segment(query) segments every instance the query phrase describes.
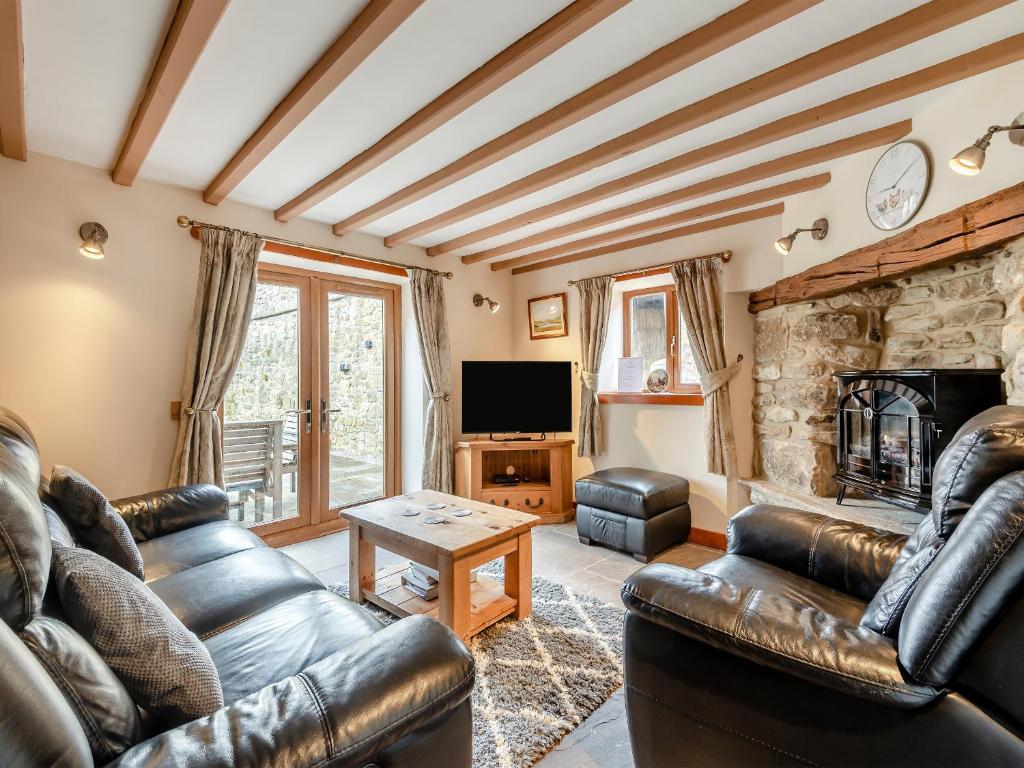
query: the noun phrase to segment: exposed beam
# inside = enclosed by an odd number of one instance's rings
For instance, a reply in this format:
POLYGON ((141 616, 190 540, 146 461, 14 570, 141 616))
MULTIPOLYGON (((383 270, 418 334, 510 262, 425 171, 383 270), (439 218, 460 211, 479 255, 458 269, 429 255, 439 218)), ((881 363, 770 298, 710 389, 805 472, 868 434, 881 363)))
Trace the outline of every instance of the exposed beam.
POLYGON ((558 258, 518 267, 512 270, 513 275, 521 274, 575 262, 665 241, 689 235, 713 230, 747 222, 782 215, 785 204, 780 202, 772 205, 694 224, 639 238, 571 254, 558 258))
POLYGON ((750 293, 749 310, 756 312, 775 306, 830 296, 890 281, 968 258, 985 248, 989 248, 1024 234, 1024 182, 928 220, 897 234, 781 280, 773 285, 750 293))
POLYGON ((134 181, 194 67, 210 39, 228 4, 228 0, 180 0, 152 73, 146 85, 111 174, 114 183, 130 186, 134 181))
POLYGON ((824 173, 802 179, 775 185, 726 199, 695 207, 663 217, 642 222, 633 225, 565 243, 510 259, 491 263, 490 268, 494 271, 514 268, 535 262, 550 259, 650 232, 664 229, 687 222, 771 201, 777 201, 789 196, 820 188, 829 183, 830 173, 824 173))
POLYGON ((658 82, 722 51, 816 4, 820 0, 749 0, 737 8, 664 46, 651 54, 540 115, 520 125, 433 173, 334 225, 334 232, 339 235, 358 229, 503 159, 658 82))
POLYGON ((428 254, 435 255, 513 231, 517 229, 671 177, 710 163, 911 97, 1024 58, 1024 33, 953 59, 834 100, 758 127, 739 135, 688 152, 636 172, 495 223, 428 249, 428 254))
POLYGON ((575 0, 574 2, 522 37, 417 112, 374 144, 276 210, 275 217, 281 221, 288 221, 313 207, 379 166, 530 68, 607 17, 627 4, 629 0, 575 0))
POLYGON ((823 162, 892 143, 909 134, 912 128, 912 121, 906 120, 881 128, 771 160, 730 173, 617 208, 525 237, 502 246, 516 251, 611 224, 704 196, 717 193, 776 176, 810 167, 823 162))
POLYGON ((329 95, 422 4, 422 0, 372 0, 284 98, 214 179, 203 194, 204 202, 218 205, 261 162, 329 95))
MULTIPOLYGON (((1011 0, 972 0, 962 3, 934 0, 906 13, 675 111, 615 138, 538 171, 389 236, 384 242, 389 245, 406 242, 480 214, 688 131, 917 41, 1004 5, 1011 0)), ((428 255, 438 255, 455 249, 446 243, 428 249, 428 255)))
POLYGON ((21 0, 0 0, 0 154, 11 159, 27 161, 27 143, 25 107, 24 60, 21 11, 21 0))

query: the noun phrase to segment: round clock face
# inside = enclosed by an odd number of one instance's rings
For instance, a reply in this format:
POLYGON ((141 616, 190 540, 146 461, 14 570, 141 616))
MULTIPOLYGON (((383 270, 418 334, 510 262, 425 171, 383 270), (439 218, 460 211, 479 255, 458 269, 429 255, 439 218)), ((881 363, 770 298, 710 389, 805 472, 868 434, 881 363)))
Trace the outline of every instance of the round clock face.
POLYGON ((869 177, 866 189, 866 206, 868 217, 874 226, 883 230, 893 230, 905 224, 915 216, 923 202, 930 183, 930 165, 928 157, 921 146, 912 142, 901 142, 887 149, 878 161, 869 177))

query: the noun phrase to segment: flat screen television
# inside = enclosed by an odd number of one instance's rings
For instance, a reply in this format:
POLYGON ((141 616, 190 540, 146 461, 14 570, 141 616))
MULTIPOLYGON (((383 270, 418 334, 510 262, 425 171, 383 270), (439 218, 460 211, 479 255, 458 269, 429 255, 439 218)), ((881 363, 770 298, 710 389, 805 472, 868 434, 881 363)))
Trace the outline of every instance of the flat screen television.
POLYGON ((530 362, 462 361, 462 433, 469 434, 570 432, 572 428, 571 362, 530 362))

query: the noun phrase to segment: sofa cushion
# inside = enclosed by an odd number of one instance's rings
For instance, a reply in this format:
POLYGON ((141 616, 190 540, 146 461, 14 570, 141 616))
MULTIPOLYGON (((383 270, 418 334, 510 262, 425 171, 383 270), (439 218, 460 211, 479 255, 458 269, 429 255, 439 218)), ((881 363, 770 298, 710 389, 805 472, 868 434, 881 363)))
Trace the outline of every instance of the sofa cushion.
POLYGON ((145 564, 145 581, 149 583, 173 574, 244 550, 266 547, 260 538, 237 523, 228 521, 217 521, 167 534, 137 543, 145 564))
POLYGON ((67 623, 51 616, 39 616, 20 631, 19 636, 40 662, 61 691, 78 720, 87 738, 95 760, 102 763, 108 762, 142 739, 143 731, 139 710, 125 687, 93 647, 67 623))
POLYGON ((300 595, 271 607, 204 640, 219 673, 226 703, 231 703, 275 682, 296 674, 340 649, 349 648, 356 642, 380 629, 384 625, 367 610, 326 590, 322 589, 300 595))
POLYGON ((212 713, 223 707, 223 696, 216 668, 207 650, 194 634, 187 630, 146 585, 103 557, 88 550, 54 544, 53 576, 63 608, 73 626, 91 644, 129 690, 135 702, 174 727, 212 713))
POLYGON ((727 554, 698 568, 699 572, 715 576, 736 585, 755 587, 763 592, 775 595, 855 623, 860 619, 864 609, 864 602, 854 597, 804 577, 752 558, 733 554, 727 554))
POLYGON ((576 481, 576 495, 577 503, 622 514, 627 516, 648 519, 670 509, 686 504, 689 496, 689 485, 687 480, 672 474, 628 467, 618 467, 597 471, 576 481))
POLYGON ((323 589, 322 583, 300 564, 282 553, 268 547, 257 547, 232 554, 170 575, 149 583, 153 591, 188 628, 202 638, 220 631, 228 626, 245 620, 270 607, 306 592, 323 589))
POLYGON ((888 576, 868 604, 860 624, 889 637, 896 638, 905 608, 924 573, 936 557, 944 542, 935 531, 932 517, 928 516, 922 520, 907 541, 888 576))
POLYGON ((47 523, 38 496, 38 456, 33 438, 25 425, 13 414, 0 406, 0 619, 16 630, 27 624, 40 608, 49 573, 51 552, 47 523))
POLYGON ((965 513, 991 484, 1008 473, 1024 469, 1024 409, 1016 406, 997 406, 986 410, 966 422, 959 430, 937 460, 933 474, 932 491, 932 514, 936 531, 943 540, 948 540, 965 513))
POLYGON ((144 573, 143 559, 127 525, 99 489, 81 474, 67 467, 55 466, 52 471, 49 486, 49 494, 57 502, 59 512, 81 545, 107 558, 142 580, 144 573))

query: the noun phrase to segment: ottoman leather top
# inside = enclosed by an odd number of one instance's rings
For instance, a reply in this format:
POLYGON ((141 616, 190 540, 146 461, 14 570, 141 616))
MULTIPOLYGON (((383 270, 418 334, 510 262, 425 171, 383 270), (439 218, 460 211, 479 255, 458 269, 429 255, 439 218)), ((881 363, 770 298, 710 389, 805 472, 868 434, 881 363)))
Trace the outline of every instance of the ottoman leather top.
POLYGON ((689 484, 686 479, 672 474, 629 467, 618 467, 597 471, 576 481, 576 503, 641 519, 649 519, 671 509, 687 503, 689 495, 689 484))

